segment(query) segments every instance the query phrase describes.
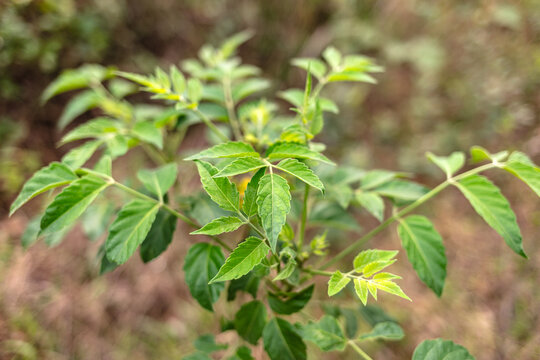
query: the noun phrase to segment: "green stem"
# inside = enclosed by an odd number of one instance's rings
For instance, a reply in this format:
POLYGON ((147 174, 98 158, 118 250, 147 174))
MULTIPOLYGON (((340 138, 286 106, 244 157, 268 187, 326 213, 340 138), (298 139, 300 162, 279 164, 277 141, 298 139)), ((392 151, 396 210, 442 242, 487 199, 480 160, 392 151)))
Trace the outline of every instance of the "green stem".
POLYGON ((225 104, 227 109, 228 115, 232 130, 236 140, 242 140, 242 136, 238 120, 236 116, 234 100, 232 96, 231 82, 229 74, 224 76, 223 83, 223 87, 225 100, 225 104))
MULTIPOLYGON (((89 169, 84 168, 80 170, 85 173, 90 174, 101 177, 113 185, 122 190, 134 196, 144 200, 159 204, 164 209, 173 215, 186 223, 191 226, 195 228, 201 227, 194 221, 185 215, 175 210, 168 205, 163 203, 162 202, 144 194, 121 183, 109 176, 89 169)), ((212 235, 212 239, 222 246, 225 249, 231 253, 232 249, 220 239, 212 235)))
POLYGON ((331 277, 333 274, 332 272, 319 270, 308 268, 304 268, 300 270, 302 271, 313 275, 318 275, 331 277))
POLYGON ((206 115, 199 110, 200 109, 194 108, 196 109, 191 109, 196 115, 200 117, 200 118, 208 127, 211 131, 212 131, 219 137, 221 141, 225 142, 229 141, 229 139, 219 128, 214 125, 206 115))
POLYGON ((299 222, 298 235, 299 237, 297 246, 298 250, 298 251, 302 251, 303 246, 304 244, 306 224, 308 212, 308 203, 310 187, 307 183, 305 186, 303 206, 300 224, 299 222))
POLYGON ((373 360, 370 356, 361 349, 354 341, 350 340, 348 343, 348 345, 352 347, 363 359, 368 360, 373 360))
POLYGON ((447 187, 455 182, 472 175, 497 167, 502 166, 502 164, 489 163, 478 167, 458 175, 449 178, 411 204, 399 211, 369 232, 340 252, 334 257, 323 265, 320 269, 323 270, 338 262, 351 253, 357 250, 368 241, 385 229, 396 220, 412 211, 439 193, 447 187))

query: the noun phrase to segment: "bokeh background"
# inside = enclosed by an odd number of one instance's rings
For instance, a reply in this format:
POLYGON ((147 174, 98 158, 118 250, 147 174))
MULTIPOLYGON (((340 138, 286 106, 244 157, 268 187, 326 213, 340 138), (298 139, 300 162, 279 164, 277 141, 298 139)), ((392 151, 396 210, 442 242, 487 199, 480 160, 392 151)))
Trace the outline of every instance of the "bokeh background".
MULTIPOLYGON (((11 218, 6 218, 9 205, 25 179, 45 163, 59 159, 65 150, 55 147, 60 135, 55 126, 70 95, 60 96, 44 106, 39 103, 39 96, 48 83, 64 69, 91 62, 139 72, 151 71, 156 65, 167 66, 194 55, 204 42, 219 42, 232 33, 249 28, 256 36, 239 50, 245 61, 261 67, 276 89, 302 86, 303 75, 288 64, 293 56, 316 56, 330 43, 346 53, 361 53, 371 56, 386 69, 375 86, 341 85, 332 87, 327 95, 340 103, 341 113, 327 118, 323 138, 333 159, 364 168, 390 168, 419 173, 419 180, 430 186, 441 180, 436 170, 423 157, 426 150, 442 154, 479 144, 493 151, 507 148, 525 151, 538 163, 540 158, 540 0, 287 0, 1 0, 0 5, 0 359, 176 359, 192 351, 191 341, 198 335, 220 328, 212 315, 199 309, 188 293, 181 268, 189 239, 180 234, 165 256, 145 266, 136 257, 115 272, 101 277, 97 275, 96 243, 89 241, 79 226, 61 243, 51 249, 41 242, 24 251, 19 241, 30 218, 40 210, 39 200, 11 218)), ((405 277, 401 285, 414 301, 410 304, 384 296, 378 303, 400 321, 408 336, 391 346, 367 345, 375 359, 408 359, 421 339, 445 337, 466 346, 480 360, 540 359, 540 205, 533 193, 506 176, 494 176, 495 181, 502 185, 516 212, 523 231, 529 261, 516 257, 455 192, 450 191, 426 207, 445 240, 449 261, 449 273, 443 297, 438 300, 418 279, 403 256, 394 270, 405 277)), ((368 246, 397 247, 399 243, 393 230, 374 239, 368 246)), ((225 313, 234 309, 224 303, 219 310, 225 313)), ((227 332, 217 339, 227 342, 227 332)), ((332 358, 314 352, 314 357, 332 358)))

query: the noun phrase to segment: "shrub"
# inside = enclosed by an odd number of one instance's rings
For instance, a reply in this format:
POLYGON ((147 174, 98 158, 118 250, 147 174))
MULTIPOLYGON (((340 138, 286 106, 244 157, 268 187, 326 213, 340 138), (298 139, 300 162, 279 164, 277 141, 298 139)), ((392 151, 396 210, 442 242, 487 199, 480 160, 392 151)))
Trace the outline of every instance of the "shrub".
MULTIPOLYGON (((100 251, 102 274, 124 264, 137 250, 145 263, 161 255, 171 243, 178 219, 195 229, 191 235, 204 235, 206 240, 192 244, 184 260, 185 279, 194 300, 210 312, 227 286, 227 301, 235 301, 238 291, 249 293, 254 300, 240 305, 234 318, 222 318, 222 331, 234 330, 247 344, 224 352, 227 359, 252 359, 248 344, 262 343, 270 359, 306 359, 306 341, 325 351, 342 351, 349 346, 363 358, 371 359, 361 347, 363 341, 402 339, 404 330, 390 317, 371 308, 370 331, 358 335, 356 312, 340 307, 340 301, 327 302, 325 317, 305 321, 296 316, 312 299, 316 276, 328 277, 327 296, 335 296, 350 287, 364 306, 384 293, 411 300, 397 283, 401 277, 389 271, 399 250, 361 249, 367 242, 395 222, 406 255, 421 280, 439 297, 443 292, 447 263, 443 240, 427 216, 412 214, 417 208, 448 187, 455 187, 466 197, 479 215, 498 233, 515 253, 526 258, 515 214, 497 186, 481 174, 497 168, 518 177, 540 195, 540 170, 524 153, 503 151, 493 154, 480 147, 471 148, 471 162, 482 164, 464 171, 466 156, 459 151, 445 157, 427 153, 427 158, 442 170, 447 179, 431 190, 412 180, 406 173, 383 170, 365 170, 339 166, 323 154, 326 146, 313 140, 323 131, 325 113, 339 111, 334 102, 321 94, 333 82, 375 82, 374 74, 383 69, 362 55, 343 55, 331 46, 318 58, 293 59, 293 64, 307 72, 305 88, 280 91, 277 96, 291 105, 290 111, 278 116, 278 103, 254 95, 268 89, 271 82, 259 77, 260 69, 241 63, 234 50, 250 36, 245 32, 233 36, 217 48, 207 45, 200 50, 198 59, 185 60, 182 65, 183 72, 173 65, 168 72, 158 68, 153 75, 144 76, 90 64, 64 73, 44 91, 43 102, 65 91, 81 90, 67 106, 59 122, 61 128, 92 108, 103 114, 72 129, 62 139, 60 144, 89 139, 38 172, 26 183, 11 208, 11 214, 36 195, 63 187, 33 226, 36 236, 26 236, 25 246, 42 237, 49 243, 56 243, 101 193, 119 191, 128 196, 109 227, 110 210, 91 210, 94 238, 106 227, 110 229, 100 251), (157 166, 151 169, 138 169, 135 179, 127 184, 112 177, 112 162, 139 146, 157 166), (329 251, 329 239, 337 240, 336 233, 361 231, 353 213, 365 210, 381 223, 355 241, 340 241, 347 246, 337 253, 329 251), (181 197, 178 167, 182 159, 196 167, 204 193, 181 197), (204 123, 211 146, 201 151, 178 149, 190 127, 204 123), (125 97, 137 90, 133 82, 167 106, 129 103, 125 97), (94 167, 84 167, 97 151, 101 152, 94 167)), ((460 359, 473 359, 466 349, 449 341, 439 339, 425 341, 416 348, 413 360, 440 358, 450 354, 460 359)), ((203 335, 195 342, 196 352, 185 359, 208 359, 211 353, 225 350, 228 345, 216 343, 212 335, 203 335)), ((114 198, 101 198, 109 209, 115 208, 114 198)))

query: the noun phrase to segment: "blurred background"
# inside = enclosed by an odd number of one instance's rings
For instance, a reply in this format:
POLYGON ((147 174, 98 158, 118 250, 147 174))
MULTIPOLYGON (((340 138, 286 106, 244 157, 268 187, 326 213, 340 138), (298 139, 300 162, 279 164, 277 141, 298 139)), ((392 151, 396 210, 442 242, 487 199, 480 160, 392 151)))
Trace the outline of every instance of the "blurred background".
MULTIPOLYGON (((0 5, 0 359, 146 359, 179 358, 193 350, 191 342, 199 334, 219 330, 213 315, 198 308, 185 287, 181 268, 188 241, 180 235, 163 257, 145 266, 136 258, 110 275, 97 276, 96 243, 89 242, 77 226, 62 243, 52 249, 40 243, 25 251, 20 244, 27 222, 40 208, 36 202, 11 218, 7 218, 8 207, 25 179, 46 163, 60 158, 64 151, 55 146, 60 137, 55 124, 71 95, 62 95, 43 106, 38 100, 45 86, 63 70, 91 62, 114 66, 128 71, 149 72, 158 64, 167 67, 195 54, 204 42, 219 42, 235 32, 250 28, 256 35, 239 50, 245 62, 259 66, 277 89, 302 86, 304 77, 288 63, 295 56, 316 56, 330 43, 345 53, 362 53, 372 57, 387 70, 377 75, 378 85, 333 86, 326 95, 339 102, 341 113, 327 117, 323 138, 333 159, 361 168, 386 168, 419 173, 421 181, 431 186, 441 180, 435 168, 424 159, 425 150, 441 155, 477 144, 492 150, 520 149, 540 163, 540 1, 466 0, 282 0, 1 0, 0 5)), ((540 243, 538 239, 540 208, 534 194, 505 176, 494 176, 495 181, 502 185, 516 212, 523 231, 528 262, 511 253, 455 192, 449 191, 426 208, 446 242, 450 271, 443 296, 439 300, 417 279, 407 261, 398 262, 396 273, 405 275, 401 285, 415 303, 407 304, 385 296, 377 303, 399 320, 407 335, 405 339, 389 346, 371 344, 367 347, 375 359, 408 359, 421 339, 445 337, 466 346, 479 359, 540 359, 540 243)), ((374 247, 398 247, 399 241, 392 230, 368 244, 374 247)), ((229 304, 223 304, 221 311, 227 313, 229 304)), ((218 340, 227 341, 227 332, 218 340)))

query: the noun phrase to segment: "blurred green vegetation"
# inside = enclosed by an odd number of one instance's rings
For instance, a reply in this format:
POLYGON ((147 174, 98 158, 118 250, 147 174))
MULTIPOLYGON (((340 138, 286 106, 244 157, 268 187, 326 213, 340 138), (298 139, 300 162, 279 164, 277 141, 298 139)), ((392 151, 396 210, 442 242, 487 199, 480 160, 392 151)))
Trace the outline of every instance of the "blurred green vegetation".
MULTIPOLYGON (((234 32, 248 28, 254 30, 255 38, 239 50, 245 61, 261 67, 277 88, 302 87, 304 78, 288 62, 293 57, 318 55, 330 42, 345 53, 365 53, 385 67, 385 72, 377 75, 378 86, 332 87, 326 95, 339 103, 342 113, 328 116, 324 134, 333 157, 354 166, 388 168, 430 174, 423 153, 428 150, 441 155, 479 143, 493 151, 514 147, 525 151, 538 161, 540 157, 540 6, 539 0, 291 0, 287 1, 267 0, 117 0, 2 0, 0 4, 0 213, 5 214, 10 202, 24 180, 43 163, 59 159, 63 150, 54 149, 59 136, 56 126, 67 97, 60 96, 43 108, 38 101, 45 86, 63 70, 91 62, 141 72, 151 71, 156 64, 167 65, 192 56, 204 42, 218 42, 234 32)), ((106 280, 93 278, 89 256, 81 255, 81 245, 63 248, 62 256, 75 259, 61 264, 41 257, 22 278, 37 288, 15 290, 4 281, 14 274, 14 265, 29 264, 28 256, 19 252, 18 237, 2 230, 0 256, 0 355, 17 359, 86 359, 106 352, 111 359, 136 359, 177 357, 189 351, 183 327, 196 324, 201 333, 210 326, 207 318, 181 299, 182 312, 196 314, 182 317, 184 325, 162 321, 178 310, 178 297, 182 298, 179 273, 178 257, 166 271, 154 263, 150 276, 161 276, 168 294, 166 302, 136 281, 141 268, 139 263, 126 271, 131 285, 113 287, 106 280), (134 303, 125 319, 114 297, 143 292, 153 301, 134 303), (83 301, 89 308, 78 317, 70 317, 74 309, 56 309, 51 316, 45 309, 53 302, 83 301), (54 277, 49 293, 40 287, 45 276, 54 277), (90 345, 97 348, 106 342, 103 352, 87 350, 90 345), (98 309, 90 308, 98 299, 105 304, 98 309), (80 293, 75 300, 61 294, 80 293), (162 306, 155 317, 151 306, 162 306), (82 287, 73 287, 71 282, 80 282, 82 287), (65 276, 74 277, 67 286, 65 276), (113 320, 117 325, 107 330, 113 320), (27 295, 33 289, 38 295, 27 295)), ((538 303, 538 291, 530 288, 538 279, 539 267, 533 261, 518 273, 528 278, 516 292, 525 298, 505 302, 492 318, 484 303, 470 316, 478 316, 489 333, 476 344, 466 344, 473 350, 494 345, 484 353, 510 360, 512 351, 524 360, 539 358, 540 323, 530 304, 538 303), (494 344, 498 338, 505 348, 494 344), (501 327, 508 330, 498 335, 501 327)), ((419 302, 432 310, 447 307, 465 314, 477 299, 466 293, 455 301, 451 293, 443 304, 431 305, 437 300, 419 297, 419 302)), ((489 291, 483 283, 496 272, 492 263, 476 280, 469 280, 468 286, 477 286, 484 298, 498 297, 508 299, 503 285, 489 291)), ((521 195, 520 213, 538 217, 536 208, 521 195)), ((407 325, 414 340, 424 329, 413 322, 407 325)), ((385 352, 385 359, 399 359, 402 352, 385 352)), ((438 315, 430 329, 450 320, 438 315)), ((468 324, 452 324, 473 334, 468 324)), ((503 278, 501 284, 515 285, 511 278, 503 278)), ((462 262, 464 269, 475 260, 467 258, 462 262)), ((449 289, 462 287, 462 282, 454 282, 449 289)), ((47 251, 40 247, 30 257, 47 251)), ((458 275, 467 277, 466 271, 461 269, 458 275)))

